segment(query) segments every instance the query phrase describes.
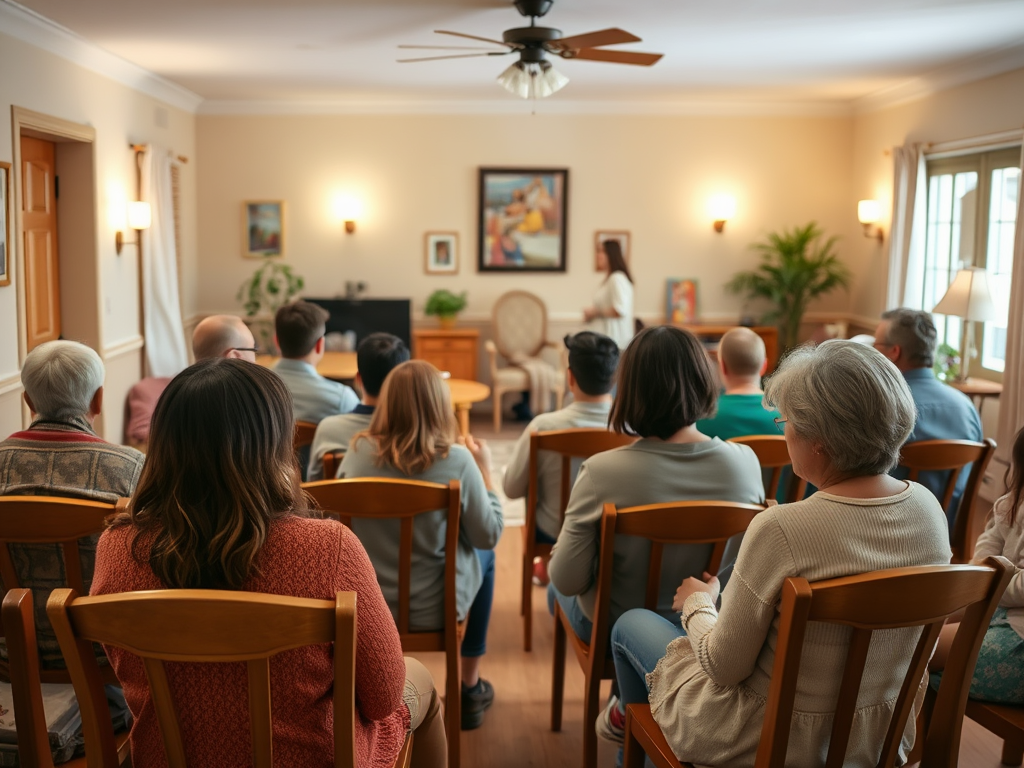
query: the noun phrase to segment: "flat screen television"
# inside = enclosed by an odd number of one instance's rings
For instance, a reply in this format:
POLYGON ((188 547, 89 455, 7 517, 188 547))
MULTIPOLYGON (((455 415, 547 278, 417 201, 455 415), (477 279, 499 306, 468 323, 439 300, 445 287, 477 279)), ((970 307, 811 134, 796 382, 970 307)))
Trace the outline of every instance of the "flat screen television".
POLYGON ((320 305, 331 314, 327 322, 327 333, 355 331, 357 344, 370 334, 376 332, 388 332, 400 338, 411 347, 411 301, 407 299, 336 299, 307 298, 306 301, 320 305))

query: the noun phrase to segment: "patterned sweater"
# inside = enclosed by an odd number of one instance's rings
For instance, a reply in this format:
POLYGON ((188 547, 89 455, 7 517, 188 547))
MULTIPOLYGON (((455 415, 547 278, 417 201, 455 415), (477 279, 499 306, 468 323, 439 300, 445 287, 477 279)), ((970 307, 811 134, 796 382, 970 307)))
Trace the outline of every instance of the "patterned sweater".
MULTIPOLYGON (((0 443, 0 495, 39 495, 62 496, 105 502, 133 495, 145 458, 143 454, 132 448, 111 444, 98 437, 83 417, 62 422, 37 420, 27 430, 15 433, 0 443)), ((11 554, 21 587, 32 588, 40 659, 43 669, 65 668, 64 661, 45 611, 46 602, 52 589, 68 586, 60 547, 54 544, 11 545, 11 554)), ((79 540, 82 575, 87 589, 92 578, 97 536, 79 540)), ((6 645, 0 639, 0 658, 7 661, 6 645)))
MULTIPOLYGON (((410 725, 409 712, 402 699, 405 671, 398 633, 366 553, 356 537, 337 521, 290 517, 272 523, 265 544, 258 554, 245 591, 333 600, 338 590, 357 592, 356 700, 357 704, 356 745, 358 764, 364 768, 392 766, 410 725)), ((166 670, 176 706, 188 765, 242 768, 252 765, 245 664, 240 662, 211 664, 166 663, 166 670)), ((333 649, 326 645, 292 649, 270 658, 273 717, 274 765, 283 768, 327 768, 333 765, 333 649)), ((120 648, 106 648, 136 723, 131 732, 132 761, 135 768, 164 768, 168 764, 143 664, 139 658, 120 648)), ((127 525, 106 530, 99 541, 92 595, 164 588, 147 563, 139 564, 130 553, 135 530, 127 525)))

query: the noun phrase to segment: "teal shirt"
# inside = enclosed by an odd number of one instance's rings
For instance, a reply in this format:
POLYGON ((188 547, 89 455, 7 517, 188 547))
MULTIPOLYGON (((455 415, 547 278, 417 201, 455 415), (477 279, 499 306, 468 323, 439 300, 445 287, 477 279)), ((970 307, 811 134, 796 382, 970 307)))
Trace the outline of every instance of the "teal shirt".
POLYGON ((780 415, 775 411, 769 411, 762 407, 762 394, 724 394, 719 397, 717 415, 711 418, 698 421, 696 425, 699 431, 706 435, 726 440, 736 437, 755 435, 781 434, 773 419, 780 415))

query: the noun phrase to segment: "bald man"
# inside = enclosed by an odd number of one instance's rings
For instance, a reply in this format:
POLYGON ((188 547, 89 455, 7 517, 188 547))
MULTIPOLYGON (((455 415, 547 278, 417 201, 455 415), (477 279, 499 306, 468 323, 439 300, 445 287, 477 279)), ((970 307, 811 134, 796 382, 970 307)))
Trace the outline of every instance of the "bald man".
POLYGON ((203 320, 195 327, 192 342, 195 361, 219 357, 234 358, 255 362, 257 350, 252 332, 239 317, 232 315, 212 315, 203 320))
POLYGON ((766 348, 761 337, 748 328, 739 327, 728 331, 720 340, 718 352, 719 371, 726 391, 719 398, 717 415, 712 418, 698 421, 697 428, 706 435, 726 440, 732 437, 780 433, 773 420, 779 413, 765 410, 762 406, 761 378, 767 368, 766 348))

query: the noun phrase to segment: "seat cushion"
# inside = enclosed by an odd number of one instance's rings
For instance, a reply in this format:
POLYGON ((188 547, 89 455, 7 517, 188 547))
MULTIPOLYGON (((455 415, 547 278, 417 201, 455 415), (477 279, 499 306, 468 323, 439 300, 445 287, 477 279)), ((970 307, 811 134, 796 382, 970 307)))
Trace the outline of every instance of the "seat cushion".
POLYGON ((496 388, 504 390, 525 390, 529 388, 529 378, 525 370, 515 367, 505 367, 497 370, 495 379, 493 383, 496 388))

